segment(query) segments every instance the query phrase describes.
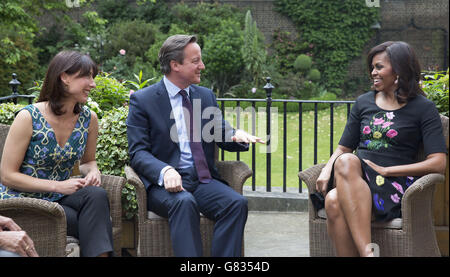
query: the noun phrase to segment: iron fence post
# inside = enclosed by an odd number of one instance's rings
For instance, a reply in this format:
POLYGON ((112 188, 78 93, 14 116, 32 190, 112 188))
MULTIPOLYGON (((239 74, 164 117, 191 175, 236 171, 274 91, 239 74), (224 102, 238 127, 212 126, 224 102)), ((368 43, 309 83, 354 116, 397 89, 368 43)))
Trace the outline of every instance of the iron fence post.
POLYGON ((266 191, 269 192, 271 191, 271 113, 272 95, 272 91, 274 87, 270 82, 271 78, 267 76, 266 80, 267 82, 264 88, 266 92, 266 103, 267 101, 266 108, 266 126, 267 142, 266 164, 267 168, 266 173, 266 178, 267 182, 266 187, 266 191))
MULTIPOLYGON (((14 96, 18 95, 18 87, 21 83, 21 82, 17 80, 17 74, 15 73, 13 73, 12 76, 13 79, 9 82, 9 84, 11 87, 12 91, 12 95, 14 96)), ((15 104, 17 104, 17 98, 13 98, 14 105, 15 104)))

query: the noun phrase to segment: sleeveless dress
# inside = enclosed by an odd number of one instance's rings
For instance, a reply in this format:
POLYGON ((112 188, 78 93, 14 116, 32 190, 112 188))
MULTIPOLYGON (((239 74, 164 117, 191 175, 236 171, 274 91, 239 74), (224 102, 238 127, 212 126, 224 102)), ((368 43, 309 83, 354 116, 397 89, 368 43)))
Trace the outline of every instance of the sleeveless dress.
MULTIPOLYGON (((91 118, 91 111, 84 105, 71 135, 65 145, 62 147, 57 143, 54 131, 37 108, 33 105, 29 105, 23 108, 30 112, 32 117, 33 133, 23 161, 20 167, 20 172, 36 178, 43 179, 61 181, 67 180, 70 176, 76 162, 81 159, 84 153, 88 136, 88 130, 91 118)), ((52 202, 60 199, 65 195, 54 192, 29 192, 19 191, 0 184, 0 199, 4 199, 18 197, 28 197, 44 199, 52 202)))
POLYGON ((368 184, 372 194, 372 210, 376 221, 387 221, 401 217, 401 200, 405 191, 419 176, 388 177, 382 176, 365 163, 363 159, 369 160, 380 166, 385 167, 410 164, 418 162, 418 150, 423 144, 425 157, 430 154, 447 152, 441 121, 434 103, 421 95, 410 100, 406 105, 399 109, 390 111, 379 108, 375 102, 376 91, 370 91, 358 97, 352 109, 339 144, 356 150, 356 154, 360 159, 363 172, 363 177, 368 184))

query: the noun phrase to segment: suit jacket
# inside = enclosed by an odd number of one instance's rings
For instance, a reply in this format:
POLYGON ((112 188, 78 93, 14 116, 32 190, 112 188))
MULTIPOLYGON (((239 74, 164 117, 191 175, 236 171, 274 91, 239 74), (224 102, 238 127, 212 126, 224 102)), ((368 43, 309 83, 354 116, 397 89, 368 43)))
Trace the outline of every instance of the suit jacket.
MULTIPOLYGON (((130 159, 130 165, 137 173, 147 189, 152 184, 157 184, 162 169, 168 165, 177 168, 180 160, 180 149, 176 137, 175 142, 171 137, 171 129, 175 126, 175 121, 171 115, 172 109, 168 93, 164 84, 163 79, 160 82, 140 90, 130 95, 129 112, 127 120, 127 130, 128 144, 130 159)), ((212 177, 216 179, 221 180, 214 162, 215 144, 225 150, 234 152, 248 150, 248 144, 237 143, 231 141, 231 137, 236 132, 224 119, 218 107, 214 93, 211 90, 200 86, 190 85, 190 96, 195 110, 195 99, 201 100, 201 108, 202 114, 206 108, 213 107, 217 108, 215 113, 206 118, 202 116, 201 125, 203 131, 205 124, 212 136, 216 135, 214 140, 210 141, 205 141, 202 136, 202 145, 210 171, 212 177), (220 127, 220 129, 208 128, 214 125, 220 127), (219 135, 212 133, 220 131, 219 135)), ((172 132, 172 136, 176 136, 176 132, 172 132)))

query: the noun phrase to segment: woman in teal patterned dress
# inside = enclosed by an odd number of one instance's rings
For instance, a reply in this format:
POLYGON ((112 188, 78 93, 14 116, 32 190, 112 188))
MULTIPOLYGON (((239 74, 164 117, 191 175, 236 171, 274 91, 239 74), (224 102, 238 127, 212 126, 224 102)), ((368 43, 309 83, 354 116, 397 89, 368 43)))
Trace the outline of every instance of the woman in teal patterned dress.
POLYGON ((406 190, 418 177, 431 173, 444 173, 446 165, 446 149, 440 117, 434 103, 426 98, 420 86, 421 71, 420 66, 412 48, 405 42, 386 42, 371 49, 367 59, 374 89, 358 97, 353 107, 338 146, 319 176, 316 185, 317 190, 325 196, 325 206, 328 234, 333 242, 338 256, 373 256, 372 248, 368 247, 371 242, 371 221, 388 221, 401 216, 401 199, 406 190), (420 163, 417 159, 417 153, 422 142, 426 159, 420 163))
POLYGON ((90 90, 96 87, 94 79, 97 73, 97 66, 88 56, 74 51, 64 51, 57 54, 50 63, 37 103, 25 107, 17 115, 10 128, 4 147, 1 165, 0 199, 16 197, 31 197, 58 202, 64 209, 67 221, 67 234, 79 238, 82 256, 110 256, 113 250, 112 227, 106 191, 100 187, 101 177, 95 160, 96 144, 98 133, 98 119, 96 114, 83 105, 87 101, 90 90), (84 178, 69 178, 77 161, 80 161, 79 169, 84 178))

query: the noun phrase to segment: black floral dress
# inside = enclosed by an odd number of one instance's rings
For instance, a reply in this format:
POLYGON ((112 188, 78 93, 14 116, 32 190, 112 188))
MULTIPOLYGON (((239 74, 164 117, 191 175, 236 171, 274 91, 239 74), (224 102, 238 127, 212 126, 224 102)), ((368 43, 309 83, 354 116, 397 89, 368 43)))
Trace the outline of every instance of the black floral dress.
POLYGON ((388 221, 394 218, 401 217, 401 200, 405 191, 419 176, 387 177, 382 176, 365 163, 363 159, 369 160, 380 166, 386 167, 390 166, 410 164, 418 162, 417 156, 419 148, 423 143, 425 156, 434 153, 447 153, 440 117, 433 102, 420 95, 409 101, 406 105, 399 109, 390 111, 379 108, 375 102, 376 91, 370 91, 358 97, 352 109, 339 144, 352 149, 356 149, 356 154, 360 159, 363 172, 363 177, 368 184, 372 194, 372 210, 376 221, 388 221))

